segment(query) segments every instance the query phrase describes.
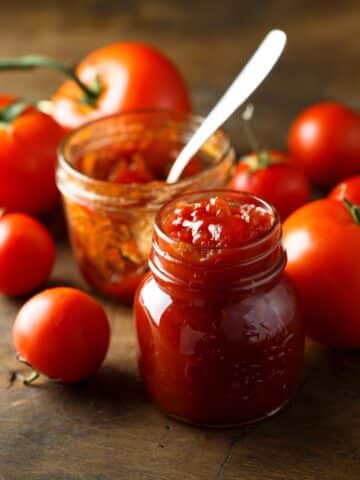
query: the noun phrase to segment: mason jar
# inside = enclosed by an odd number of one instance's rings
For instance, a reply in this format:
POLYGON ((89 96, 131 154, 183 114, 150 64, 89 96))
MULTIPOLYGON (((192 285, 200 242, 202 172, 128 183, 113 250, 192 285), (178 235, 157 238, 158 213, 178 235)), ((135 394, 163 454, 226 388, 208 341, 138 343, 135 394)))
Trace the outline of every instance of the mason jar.
MULTIPOLYGON (((135 315, 139 352, 139 369, 150 397, 161 410, 178 419, 198 425, 217 426, 240 425, 257 421, 273 414, 282 408, 293 395, 299 380, 304 355, 304 329, 294 291, 284 272, 286 256, 281 244, 281 226, 278 214, 271 206, 259 198, 248 194, 222 190, 185 194, 167 203, 156 215, 153 243, 149 261, 150 271, 139 286, 135 300, 135 315), (226 225, 221 223, 220 212, 204 231, 200 232, 202 217, 212 208, 217 199, 234 209, 244 204, 252 206, 271 219, 271 227, 256 238, 237 244, 240 235, 248 235, 231 221, 226 225), (209 230, 213 235, 211 242, 224 235, 229 246, 206 246, 209 230), (178 228, 181 238, 170 237, 165 227, 174 214, 173 228, 178 228), (205 207, 193 213, 192 206, 205 201, 205 207), (180 216, 184 204, 187 212, 183 223, 180 216), (185 234, 184 225, 191 229, 185 234), (200 247, 190 242, 198 242, 200 247)), ((250 217, 250 228, 258 229, 262 218, 250 217)))
POLYGON ((178 182, 171 184, 165 182, 166 174, 182 148, 203 121, 200 117, 164 111, 145 111, 120 114, 96 120, 81 127, 68 135, 60 147, 57 183, 62 195, 72 247, 80 270, 89 284, 99 291, 126 302, 132 301, 135 289, 146 271, 155 214, 162 205, 183 192, 223 186, 229 177, 235 154, 228 138, 221 130, 215 133, 203 146, 178 182), (113 172, 119 161, 130 156, 144 165, 150 160, 157 170, 157 178, 143 183, 114 181, 113 172))

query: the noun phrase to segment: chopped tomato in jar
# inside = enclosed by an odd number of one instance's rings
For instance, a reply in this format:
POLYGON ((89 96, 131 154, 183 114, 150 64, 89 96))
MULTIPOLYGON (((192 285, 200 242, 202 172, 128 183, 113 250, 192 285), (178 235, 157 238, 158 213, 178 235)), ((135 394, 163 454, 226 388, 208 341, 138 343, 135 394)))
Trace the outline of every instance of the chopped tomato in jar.
POLYGON ((166 220, 164 227, 164 231, 171 237, 191 244, 200 248, 224 248, 240 246, 247 242, 255 240, 268 231, 271 227, 274 219, 272 214, 268 212, 264 207, 245 202, 239 205, 230 204, 217 195, 206 200, 203 200, 192 204, 188 203, 179 204, 174 211, 166 220))

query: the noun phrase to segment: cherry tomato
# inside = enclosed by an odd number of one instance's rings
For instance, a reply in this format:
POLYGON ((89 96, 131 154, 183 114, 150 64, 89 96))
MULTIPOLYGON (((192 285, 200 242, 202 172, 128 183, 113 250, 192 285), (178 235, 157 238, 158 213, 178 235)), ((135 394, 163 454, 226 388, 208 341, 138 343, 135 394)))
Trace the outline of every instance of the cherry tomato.
POLYGON ((251 193, 261 197, 270 203, 274 205, 280 216, 284 220, 289 214, 308 201, 310 196, 310 186, 306 178, 302 172, 289 165, 289 158, 283 153, 275 151, 264 151, 257 153, 253 153, 243 158, 236 167, 228 188, 251 193))
POLYGON ((347 199, 351 202, 357 205, 360 205, 360 176, 354 176, 345 180, 336 186, 334 188, 329 194, 329 198, 336 198, 340 200, 347 199))
POLYGON ((360 291, 360 214, 353 205, 352 209, 344 203, 334 199, 321 199, 304 206, 292 214, 285 222, 283 228, 284 235, 283 240, 288 257, 287 273, 294 282, 299 297, 300 305, 308 334, 318 341, 326 345, 341 347, 360 348, 360 304, 357 296, 360 291))
POLYGON ((354 111, 347 107, 337 103, 319 103, 303 111, 295 120, 290 129, 288 137, 288 146, 293 161, 293 165, 303 170, 306 175, 313 183, 326 187, 332 186, 343 179, 360 171, 360 116, 354 111))
POLYGON ((55 245, 49 233, 41 223, 25 214, 9 213, 0 218, 0 292, 9 295, 22 295, 30 292, 42 285, 48 277, 54 264, 55 256, 55 245))
MULTIPOLYGON (((8 211, 15 211, 38 215, 45 213, 53 207, 58 197, 58 193, 55 182, 55 170, 57 159, 57 148, 64 132, 60 126, 49 116, 32 108, 28 108, 11 122, 5 123, 0 121, 0 208, 4 208, 8 211)), ((9 105, 15 101, 15 97, 5 96, 0 96, 0 109, 9 105)))
POLYGON ((68 80, 61 86, 52 98, 54 118, 67 129, 75 128, 88 121, 102 116, 125 111, 147 109, 165 109, 186 112, 191 110, 188 90, 179 72, 169 59, 155 49, 145 44, 124 42, 110 45, 96 50, 88 55, 78 66, 76 72, 79 78, 89 87, 93 86, 100 91, 92 101, 84 101, 84 93, 74 81, 68 80))
POLYGON ((20 356, 36 370, 51 378, 70 383, 77 382, 87 378, 96 372, 102 363, 108 350, 110 335, 110 327, 106 314, 100 304, 87 294, 72 288, 59 287, 43 291, 32 298, 22 307, 18 314, 13 327, 13 339, 15 347, 20 356))

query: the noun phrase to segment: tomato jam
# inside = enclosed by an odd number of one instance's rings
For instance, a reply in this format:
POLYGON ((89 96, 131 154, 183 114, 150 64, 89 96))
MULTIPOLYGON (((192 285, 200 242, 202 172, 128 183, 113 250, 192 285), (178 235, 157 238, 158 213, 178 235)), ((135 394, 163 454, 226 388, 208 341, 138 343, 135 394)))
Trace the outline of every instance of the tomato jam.
MULTIPOLYGON (((182 144, 174 145, 169 145, 166 141, 157 146, 153 143, 145 144, 140 148, 136 145, 130 144, 117 147, 113 145, 99 152, 90 152, 78 157, 76 164, 77 169, 91 178, 105 182, 125 184, 141 184, 151 182, 158 182, 159 186, 164 183, 172 165, 181 149, 182 144)), ((196 175, 202 171, 202 158, 195 156, 185 168, 182 177, 186 178, 192 175, 196 175)))
POLYGON ((188 166, 181 180, 173 184, 166 184, 165 179, 170 168, 184 144, 201 121, 190 116, 168 112, 150 112, 122 114, 97 120, 82 127, 69 135, 62 146, 57 177, 58 186, 62 193, 72 245, 80 269, 87 281, 98 290, 123 301, 131 302, 136 288, 147 269, 154 219, 157 210, 165 203, 184 191, 222 187, 228 179, 235 155, 226 136, 220 132, 213 135, 188 166))
POLYGON ((178 202, 176 209, 166 219, 164 225, 164 232, 172 238, 191 244, 198 249, 205 248, 210 250, 214 249, 236 247, 257 239, 271 229, 274 219, 273 214, 261 206, 246 202, 239 204, 230 203, 218 195, 198 202, 178 202))
POLYGON ((238 425, 259 420, 276 412, 290 399, 298 382, 303 359, 304 333, 293 291, 283 273, 287 258, 281 244, 281 227, 277 213, 267 203, 252 195, 230 191, 204 191, 178 197, 164 206, 157 214, 150 260, 150 271, 139 287, 135 301, 135 313, 139 350, 139 367, 148 392, 156 404, 170 415, 194 424, 219 426, 238 425))

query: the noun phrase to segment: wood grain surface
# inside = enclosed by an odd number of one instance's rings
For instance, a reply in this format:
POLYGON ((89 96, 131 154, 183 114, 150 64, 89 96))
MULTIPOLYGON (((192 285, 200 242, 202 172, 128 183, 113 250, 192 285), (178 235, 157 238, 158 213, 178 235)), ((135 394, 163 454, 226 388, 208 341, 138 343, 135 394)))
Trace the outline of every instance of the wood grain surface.
MULTIPOLYGON (((137 373, 135 341, 131 309, 100 297, 112 321, 113 337, 108 358, 95 378, 83 385, 68 387, 44 380, 31 387, 25 387, 15 379, 14 372, 26 372, 15 362, 11 339, 11 325, 18 309, 25 300, 0 298, 0 480, 183 480, 299 480, 322 479, 326 480, 359 479, 360 472, 360 354, 325 350, 312 344, 308 345, 302 382, 297 395, 285 411, 269 420, 245 429, 219 430, 193 428, 170 420, 156 410, 146 397, 137 373)), ((335 99, 360 109, 360 3, 356 1, 291 1, 189 0, 37 1, 1 2, 0 56, 8 56, 34 52, 54 56, 72 63, 94 48, 117 40, 139 40, 149 42, 161 48, 180 66, 193 92, 195 112, 206 113, 270 27, 279 27, 288 31, 289 43, 285 55, 274 73, 254 97, 256 108, 255 126, 262 145, 283 148, 289 123, 299 110, 312 102, 324 99, 335 99)), ((1 92, 40 96, 49 95, 62 78, 47 71, 27 74, 1 74, 1 92)), ((60 233, 58 243, 58 261, 48 285, 72 285, 88 290, 78 273, 66 241, 60 233)), ((227 129, 239 151, 248 149, 238 117, 227 124, 227 129)))

